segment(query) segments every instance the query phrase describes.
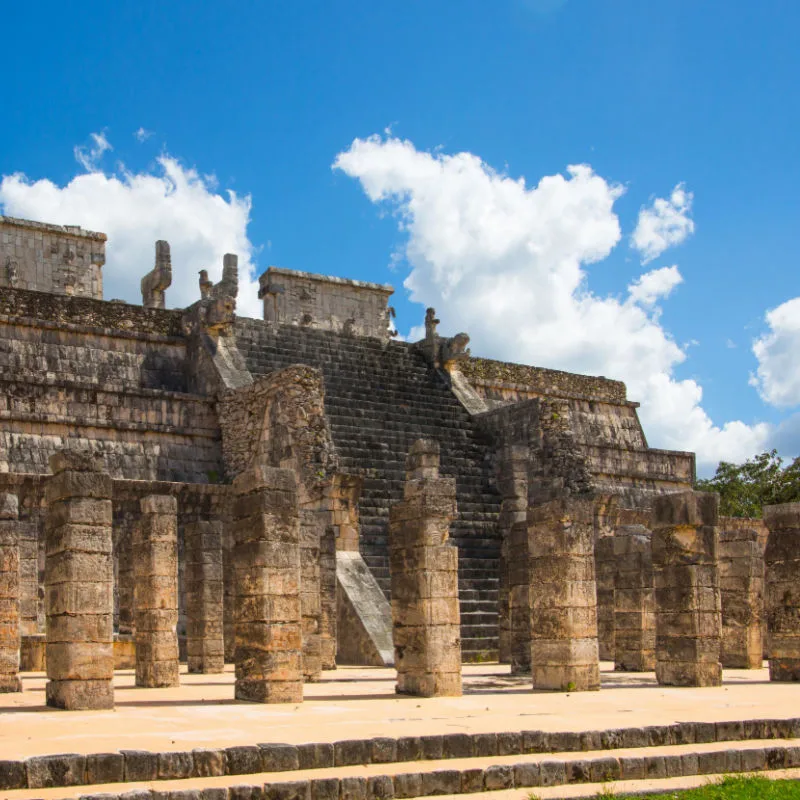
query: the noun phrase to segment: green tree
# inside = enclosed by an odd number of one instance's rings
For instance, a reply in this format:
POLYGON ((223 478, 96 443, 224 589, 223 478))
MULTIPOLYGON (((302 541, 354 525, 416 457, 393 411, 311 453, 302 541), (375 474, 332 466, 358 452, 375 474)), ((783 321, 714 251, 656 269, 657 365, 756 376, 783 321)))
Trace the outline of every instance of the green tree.
POLYGON ((720 514, 725 516, 761 518, 763 505, 800 501, 800 457, 795 458, 786 468, 775 450, 757 455, 739 465, 728 462, 720 462, 713 478, 697 480, 696 485, 697 490, 720 493, 720 514))

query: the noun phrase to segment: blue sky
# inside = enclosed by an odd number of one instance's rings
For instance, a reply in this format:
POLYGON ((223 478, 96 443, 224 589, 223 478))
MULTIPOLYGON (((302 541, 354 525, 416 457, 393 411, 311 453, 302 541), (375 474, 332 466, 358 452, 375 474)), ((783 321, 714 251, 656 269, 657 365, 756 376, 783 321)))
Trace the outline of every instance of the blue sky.
POLYGON ((102 228, 110 234, 106 295, 136 300, 138 277, 151 267, 153 239, 170 239, 180 277, 167 298, 177 306, 190 301, 197 266, 219 264, 222 251, 235 248, 258 273, 269 264, 395 284, 398 329, 405 335, 422 320, 425 304, 436 305, 444 330, 471 332, 473 353, 623 378, 638 401, 651 445, 695 449, 706 470, 720 458, 740 459, 773 445, 792 458, 800 448, 800 310, 796 239, 800 224, 800 58, 797 45, 800 5, 790 2, 591 0, 452 0, 448 2, 43 3, 4 10, 3 87, 0 103, 0 201, 6 213, 102 228), (672 198, 677 186, 686 203, 667 209, 684 223, 651 261, 631 240, 643 211, 672 198), (627 287, 656 269, 654 294, 633 299, 627 287), (570 176, 567 167, 588 164, 593 178, 570 176), (559 175, 562 183, 541 187, 542 177, 559 175))

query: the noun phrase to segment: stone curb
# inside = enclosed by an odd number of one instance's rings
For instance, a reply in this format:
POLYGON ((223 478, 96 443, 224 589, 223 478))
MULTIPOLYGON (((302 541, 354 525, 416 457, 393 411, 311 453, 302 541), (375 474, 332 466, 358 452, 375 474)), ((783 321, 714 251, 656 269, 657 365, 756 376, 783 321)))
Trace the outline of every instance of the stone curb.
MULTIPOLYGON (((65 754, 34 756, 24 760, 0 760, 0 790, 49 788, 122 782, 134 782, 315 769, 372 764, 463 758, 591 751, 766 739, 800 739, 800 718, 716 722, 685 722, 636 728, 620 728, 601 731, 565 732, 531 731, 440 735, 344 740, 331 743, 281 744, 274 743, 168 752, 133 750, 85 755, 65 754)), ((359 794, 339 800, 365 800, 359 794)))
POLYGON ((307 779, 259 785, 242 785, 201 789, 165 790, 137 789, 119 794, 107 793, 82 795, 74 800, 390 800, 446 794, 468 794, 518 788, 530 788, 583 783, 601 783, 607 781, 657 779, 731 773, 747 773, 800 767, 800 746, 773 746, 743 750, 724 749, 694 754, 674 754, 643 756, 603 757, 567 760, 543 760, 539 762, 415 773, 358 777, 307 779))

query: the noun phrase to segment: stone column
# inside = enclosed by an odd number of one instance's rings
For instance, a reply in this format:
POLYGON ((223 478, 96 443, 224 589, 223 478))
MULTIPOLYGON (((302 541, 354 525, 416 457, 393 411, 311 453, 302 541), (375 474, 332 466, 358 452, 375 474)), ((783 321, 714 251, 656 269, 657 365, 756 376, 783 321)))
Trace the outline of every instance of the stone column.
POLYGON ((39 635, 44 628, 43 619, 40 613, 42 602, 40 595, 40 551, 38 531, 38 526, 34 521, 17 521, 20 568, 20 632, 22 636, 39 635))
POLYGON ((597 593, 598 641, 600 660, 615 660, 615 631, 614 582, 615 572, 614 549, 614 535, 598 538, 595 545, 595 569, 597 593))
POLYGON ((389 529, 393 632, 398 693, 425 696, 461 696, 460 612, 458 594, 458 550, 448 543, 450 523, 456 514, 456 494, 454 478, 439 476, 439 444, 431 440, 418 440, 411 447, 407 458, 404 499, 390 508, 389 529))
POLYGON ((18 497, 13 493, 0 493, 0 693, 18 692, 22 690, 19 674, 21 641, 20 634, 20 553, 19 546, 18 497))
POLYGON ((762 631, 764 596, 764 557, 757 530, 743 526, 739 520, 720 525, 719 562, 722 620, 721 663, 724 668, 759 669, 763 664, 763 642, 762 631))
POLYGON ((766 612, 767 620, 770 681, 800 681, 800 502, 780 504, 763 508, 764 520, 769 530, 765 555, 766 583, 766 612))
POLYGON ((221 520, 188 522, 183 529, 185 561, 184 578, 186 606, 187 655, 188 673, 220 673, 224 671, 223 590, 223 526, 221 520))
POLYGON ((336 582, 336 541, 334 527, 328 524, 325 529, 320 544, 320 650, 321 666, 323 670, 331 670, 336 668, 337 627, 336 582))
POLYGON ((132 553, 134 566, 134 621, 136 648, 136 686, 151 688, 177 686, 179 681, 178 639, 177 634, 178 612, 178 570, 177 503, 175 497, 168 495, 149 495, 140 500, 141 516, 133 531, 132 553))
POLYGON ((47 506, 45 583, 47 652, 46 665, 49 681, 46 688, 47 705, 71 710, 108 709, 114 706, 112 515, 112 483, 109 475, 100 471, 99 461, 87 455, 63 450, 50 457, 50 468, 53 474, 46 482, 45 497, 47 506))
POLYGON ((314 682, 320 680, 322 668, 321 643, 321 589, 320 550, 322 535, 325 528, 325 521, 319 509, 320 503, 318 499, 311 506, 300 509, 299 542, 300 568, 300 599, 302 630, 303 658, 303 673, 305 682, 314 682))
POLYGON ((599 690, 599 664, 594 549, 594 500, 589 498, 565 497, 529 507, 527 520, 530 558, 529 562, 531 609, 531 667, 533 688, 561 691, 599 690))
POLYGON ((656 676, 659 684, 681 686, 719 686, 722 679, 720 659, 721 629, 721 606, 717 558, 718 548, 718 494, 690 491, 658 496, 655 500, 652 546, 656 600, 656 676))
POLYGON ((618 527, 613 538, 614 590, 613 588, 615 670, 637 672, 655 670, 655 640, 656 636, 654 580, 650 531, 642 525, 624 525, 618 527))
POLYGON ((320 620, 321 657, 323 669, 335 669, 338 637, 337 574, 337 551, 358 552, 360 527, 358 504, 363 485, 363 477, 344 473, 334 473, 323 487, 323 499, 321 511, 327 522, 320 544, 320 593, 321 597, 320 620))
POLYGON ((231 524, 234 543, 233 559, 235 596, 235 652, 236 672, 235 695, 237 699, 268 703, 300 703, 303 698, 302 647, 300 596, 299 522, 296 478, 291 470, 263 467, 252 467, 234 479, 235 496, 231 524))
POLYGON ((530 605, 529 592, 530 584, 527 522, 529 453, 527 448, 515 446, 507 448, 501 453, 498 474, 498 487, 502 496, 500 526, 503 538, 505 562, 502 568, 507 584, 507 601, 501 609, 501 625, 504 608, 507 614, 509 659, 512 674, 530 673, 530 605))

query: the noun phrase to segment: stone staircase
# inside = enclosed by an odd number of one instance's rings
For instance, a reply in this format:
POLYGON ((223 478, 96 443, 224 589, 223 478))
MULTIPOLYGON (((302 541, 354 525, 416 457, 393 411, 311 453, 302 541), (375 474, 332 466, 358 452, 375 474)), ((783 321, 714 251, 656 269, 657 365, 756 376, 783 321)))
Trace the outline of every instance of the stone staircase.
POLYGON ((497 659, 497 609, 499 538, 497 523, 500 499, 494 486, 488 444, 480 435, 471 418, 436 371, 406 343, 361 338, 290 326, 272 327, 258 320, 238 319, 236 325, 237 344, 254 376, 299 363, 321 369, 325 383, 325 407, 343 470, 364 476, 364 487, 360 503, 361 553, 388 598, 390 594, 387 536, 389 508, 402 497, 407 449, 418 437, 436 438, 441 447, 441 474, 455 476, 459 516, 451 527, 451 535, 459 550, 459 585, 462 627, 462 657, 466 662, 497 659))
POLYGON ((547 791, 547 797, 586 797, 590 788, 616 793, 675 788, 676 780, 691 785, 718 775, 772 771, 796 779, 800 773, 800 719, 762 719, 719 722, 692 722, 590 731, 547 731, 535 730, 395 736, 286 744, 268 743, 182 749, 179 741, 170 752, 135 750, 95 753, 64 753, 0 761, 0 796, 7 800, 80 798, 84 800, 214 800, 385 800, 443 795, 490 799, 489 793, 512 789, 547 791))

